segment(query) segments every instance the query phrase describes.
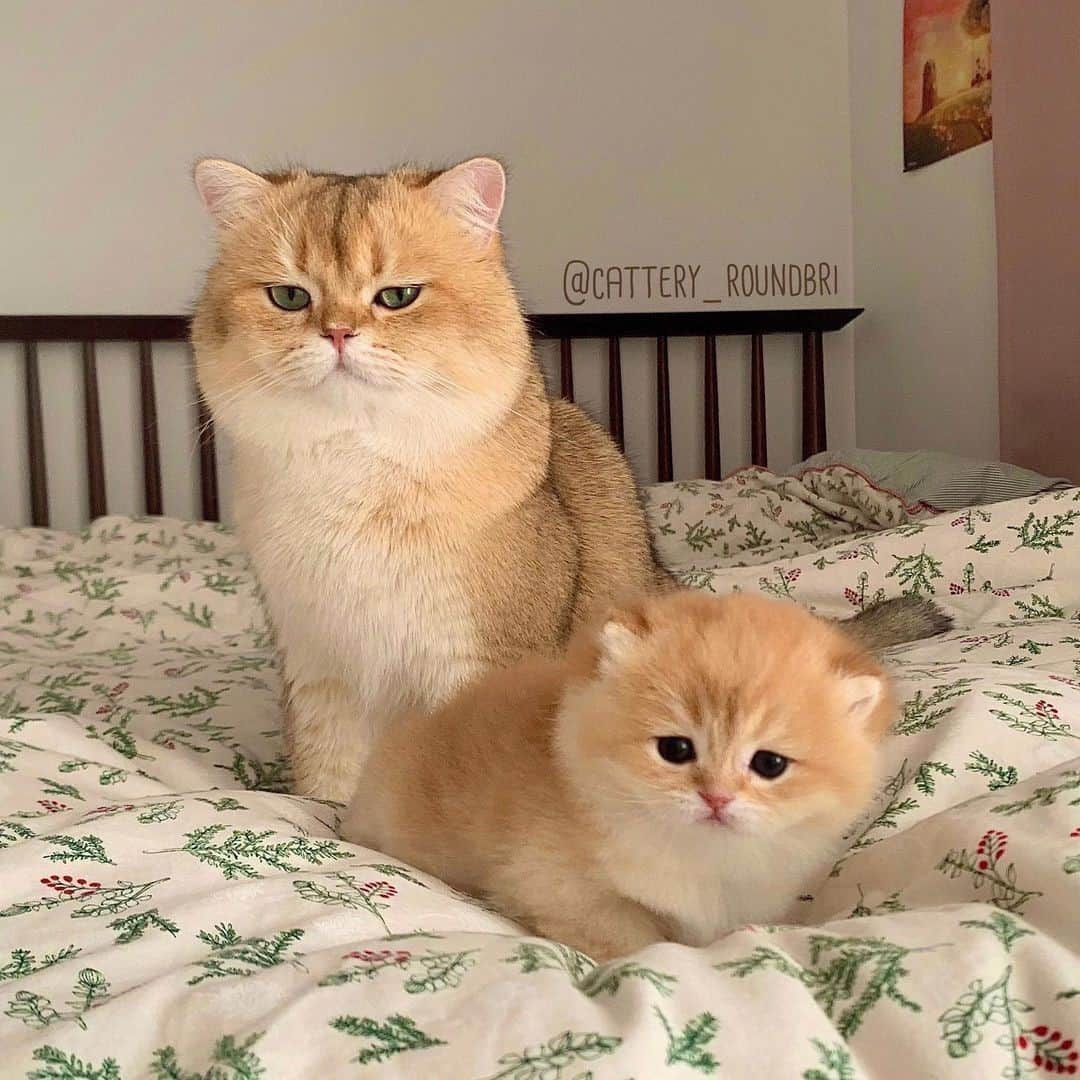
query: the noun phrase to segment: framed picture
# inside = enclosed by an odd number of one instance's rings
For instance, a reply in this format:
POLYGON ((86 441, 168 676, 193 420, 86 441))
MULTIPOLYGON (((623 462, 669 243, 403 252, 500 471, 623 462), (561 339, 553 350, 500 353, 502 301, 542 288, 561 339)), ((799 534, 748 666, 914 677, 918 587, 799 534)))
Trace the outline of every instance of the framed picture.
POLYGON ((905 171, 916 170, 990 140, 992 136, 991 95, 990 0, 905 0, 903 39, 903 142, 905 171))

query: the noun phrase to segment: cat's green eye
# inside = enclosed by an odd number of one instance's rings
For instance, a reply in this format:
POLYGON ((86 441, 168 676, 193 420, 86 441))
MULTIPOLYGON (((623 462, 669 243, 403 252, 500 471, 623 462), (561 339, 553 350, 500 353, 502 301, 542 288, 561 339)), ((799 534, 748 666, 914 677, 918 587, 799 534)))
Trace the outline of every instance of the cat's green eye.
POLYGON ((277 307, 286 311, 298 311, 307 308, 311 302, 311 295, 302 288, 290 285, 275 285, 268 287, 267 292, 272 303, 277 307))
POLYGON ((417 299, 421 291, 421 285, 405 285, 384 288, 376 294, 374 300, 375 304, 390 310, 398 310, 409 306, 417 299))

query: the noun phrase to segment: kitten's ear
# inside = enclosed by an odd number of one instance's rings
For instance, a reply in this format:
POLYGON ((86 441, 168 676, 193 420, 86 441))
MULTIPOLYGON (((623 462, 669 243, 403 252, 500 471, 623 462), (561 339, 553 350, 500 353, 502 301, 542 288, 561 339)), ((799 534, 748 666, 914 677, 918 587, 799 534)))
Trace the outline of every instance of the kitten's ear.
POLYGON ((193 173, 195 185, 204 204, 218 226, 225 227, 246 216, 271 185, 267 180, 242 166, 224 159, 201 159, 196 165, 193 173))
POLYGON ((505 171, 499 162, 491 158, 479 157, 464 162, 442 173, 429 183, 427 189, 434 197, 442 210, 460 223, 466 231, 485 246, 497 232, 499 217, 504 203, 506 183, 505 171))
POLYGON ((601 674, 606 674, 625 663, 639 648, 649 629, 649 623, 643 610, 638 606, 629 606, 612 613, 602 625, 598 638, 599 651, 598 669, 601 674))
POLYGON ((856 725, 866 725, 881 703, 885 693, 885 683, 881 677, 868 674, 850 674, 842 676, 841 687, 849 717, 856 725))

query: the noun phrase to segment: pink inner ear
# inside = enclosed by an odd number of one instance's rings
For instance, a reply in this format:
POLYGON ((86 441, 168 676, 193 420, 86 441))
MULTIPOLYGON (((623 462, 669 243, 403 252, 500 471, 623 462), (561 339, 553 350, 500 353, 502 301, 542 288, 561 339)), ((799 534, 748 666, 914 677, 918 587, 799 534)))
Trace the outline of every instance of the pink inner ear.
POLYGON ((475 177, 474 183, 481 202, 487 210, 492 226, 498 219, 503 205, 505 193, 505 175, 501 165, 490 159, 479 159, 472 164, 475 177))
POLYGON ((495 231, 505 198, 505 172, 498 162, 489 158, 476 158, 465 162, 440 175, 428 187, 444 210, 477 236, 486 240, 495 231))

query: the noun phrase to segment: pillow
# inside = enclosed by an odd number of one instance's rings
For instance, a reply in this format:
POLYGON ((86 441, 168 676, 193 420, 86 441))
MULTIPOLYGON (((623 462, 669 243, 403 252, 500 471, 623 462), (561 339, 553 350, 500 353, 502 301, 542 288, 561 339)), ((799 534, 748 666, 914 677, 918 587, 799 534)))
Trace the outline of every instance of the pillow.
POLYGON ((787 475, 800 477, 810 471, 836 465, 844 465, 861 473, 876 485, 897 494, 908 504, 921 503, 942 512, 1009 500, 1074 486, 1071 482, 1061 478, 1050 478, 1007 463, 969 459, 931 450, 901 451, 882 451, 851 449, 819 453, 792 467, 787 475))

